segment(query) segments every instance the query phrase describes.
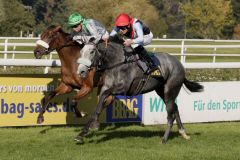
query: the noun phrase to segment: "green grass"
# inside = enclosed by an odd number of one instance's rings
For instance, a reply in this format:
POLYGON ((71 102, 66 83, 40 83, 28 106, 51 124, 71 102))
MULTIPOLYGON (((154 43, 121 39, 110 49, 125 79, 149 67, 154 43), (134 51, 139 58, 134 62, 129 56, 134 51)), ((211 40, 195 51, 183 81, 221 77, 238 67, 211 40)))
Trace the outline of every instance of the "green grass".
POLYGON ((186 132, 191 136, 191 140, 185 140, 179 135, 175 126, 168 142, 166 145, 161 144, 160 141, 166 127, 165 125, 153 126, 128 125, 104 126, 100 130, 93 133, 85 139, 85 144, 81 145, 77 145, 73 140, 80 130, 80 127, 74 126, 59 127, 55 126, 16 128, 0 128, 0 133, 1 137, 0 142, 0 149, 1 160, 40 160, 44 159, 51 160, 105 160, 159 160, 157 159, 166 160, 193 160, 235 160, 240 159, 239 149, 240 151, 240 122, 226 122, 224 123, 211 123, 189 124, 185 124, 186 132))

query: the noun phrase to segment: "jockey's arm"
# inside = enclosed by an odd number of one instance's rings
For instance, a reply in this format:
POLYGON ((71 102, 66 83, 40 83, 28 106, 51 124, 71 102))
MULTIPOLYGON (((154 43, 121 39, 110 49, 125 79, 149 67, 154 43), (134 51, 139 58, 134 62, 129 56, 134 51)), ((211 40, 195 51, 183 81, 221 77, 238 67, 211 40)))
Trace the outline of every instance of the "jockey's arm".
POLYGON ((94 43, 96 43, 97 44, 101 39, 106 40, 104 39, 109 37, 109 34, 104 27, 97 23, 93 21, 90 21, 88 25, 87 24, 87 28, 89 32, 92 35, 89 37, 93 37, 95 38, 94 43))
POLYGON ((138 22, 133 25, 135 26, 133 26, 137 36, 134 40, 133 38, 133 44, 137 44, 142 45, 144 44, 144 38, 143 29, 142 25, 138 22))
POLYGON ((73 35, 73 40, 79 43, 80 44, 82 44, 88 42, 91 37, 92 36, 79 35, 75 35, 74 37, 73 35))
POLYGON ((111 37, 113 37, 118 34, 119 30, 119 28, 115 27, 114 27, 110 34, 111 37))

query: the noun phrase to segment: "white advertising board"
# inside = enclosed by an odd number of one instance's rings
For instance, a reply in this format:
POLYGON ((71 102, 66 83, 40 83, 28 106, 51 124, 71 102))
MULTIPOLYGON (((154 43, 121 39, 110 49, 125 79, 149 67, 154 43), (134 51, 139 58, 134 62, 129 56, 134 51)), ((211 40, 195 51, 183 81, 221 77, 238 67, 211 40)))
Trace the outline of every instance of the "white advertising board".
MULTIPOLYGON (((178 106, 180 115, 182 122, 187 123, 203 122, 226 121, 231 121, 240 120, 240 82, 204 82, 200 83, 204 86, 204 91, 197 93, 192 93, 186 89, 182 88, 177 98, 176 102, 178 106)), ((142 122, 147 125, 156 124, 167 124, 167 114, 165 106, 161 98, 154 91, 143 95, 143 118, 142 122)))

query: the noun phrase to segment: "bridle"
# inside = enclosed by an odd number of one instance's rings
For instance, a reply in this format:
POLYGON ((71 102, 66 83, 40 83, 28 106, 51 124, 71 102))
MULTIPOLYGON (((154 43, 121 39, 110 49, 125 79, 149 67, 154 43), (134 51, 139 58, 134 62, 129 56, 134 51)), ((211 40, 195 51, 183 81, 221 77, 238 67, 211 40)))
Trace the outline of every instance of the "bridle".
POLYGON ((40 52, 42 54, 48 54, 55 50, 58 52, 59 51, 63 48, 66 47, 71 46, 75 46, 75 44, 71 43, 74 41, 71 41, 66 44, 64 44, 60 46, 53 48, 51 48, 49 44, 59 36, 60 35, 59 33, 53 36, 50 37, 52 38, 49 38, 47 42, 43 40, 40 40, 42 39, 36 41, 36 44, 41 46, 45 49, 40 52))
MULTIPOLYGON (((92 62, 88 59, 82 57, 78 59, 77 63, 81 64, 87 67, 88 69, 88 71, 95 67, 97 63, 97 59, 99 59, 95 57, 93 62, 92 62)), ((98 46, 98 44, 94 44, 96 43, 89 41, 91 42, 89 42, 84 45, 89 44, 94 45, 95 49, 95 53, 94 57, 95 56, 99 57, 100 55, 100 53, 97 46, 98 46)))

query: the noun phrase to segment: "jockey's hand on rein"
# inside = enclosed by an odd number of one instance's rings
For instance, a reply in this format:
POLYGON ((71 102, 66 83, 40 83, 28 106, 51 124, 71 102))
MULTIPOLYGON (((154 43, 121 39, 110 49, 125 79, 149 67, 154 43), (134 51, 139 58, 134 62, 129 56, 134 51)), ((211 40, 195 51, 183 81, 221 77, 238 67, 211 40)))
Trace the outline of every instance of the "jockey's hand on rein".
POLYGON ((124 46, 128 46, 127 47, 131 45, 132 43, 133 45, 133 40, 129 39, 122 39, 124 40, 124 44, 123 42, 124 46))

